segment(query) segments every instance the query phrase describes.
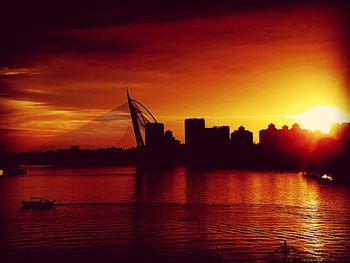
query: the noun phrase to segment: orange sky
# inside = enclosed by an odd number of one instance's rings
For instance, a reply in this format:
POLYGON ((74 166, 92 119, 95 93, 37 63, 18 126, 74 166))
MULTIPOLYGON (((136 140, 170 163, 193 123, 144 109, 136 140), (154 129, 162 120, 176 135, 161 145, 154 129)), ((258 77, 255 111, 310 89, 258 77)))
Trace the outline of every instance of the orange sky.
POLYGON ((125 102, 125 88, 129 88, 132 96, 147 106, 160 122, 164 122, 167 129, 173 130, 176 137, 183 141, 183 119, 189 117, 204 117, 208 126, 217 125, 230 125, 232 131, 241 125, 254 132, 257 141, 257 132, 272 122, 279 126, 294 123, 285 116, 304 111, 311 107, 323 104, 336 106, 343 111, 349 113, 346 96, 346 77, 347 71, 342 40, 343 34, 339 15, 335 10, 316 5, 308 6, 299 5, 286 8, 253 9, 242 12, 227 12, 220 15, 187 17, 168 21, 145 21, 104 26, 69 28, 47 28, 42 42, 28 42, 28 49, 15 54, 9 64, 3 63, 0 69, 0 95, 1 111, 0 128, 3 135, 0 143, 7 145, 10 150, 29 150, 50 139, 72 129, 125 102))

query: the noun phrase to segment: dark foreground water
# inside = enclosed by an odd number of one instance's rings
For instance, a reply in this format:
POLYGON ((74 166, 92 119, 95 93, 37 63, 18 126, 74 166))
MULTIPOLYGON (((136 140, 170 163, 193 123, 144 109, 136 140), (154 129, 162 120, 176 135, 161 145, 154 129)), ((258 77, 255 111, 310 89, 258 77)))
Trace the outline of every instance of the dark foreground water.
POLYGON ((191 172, 183 168, 160 172, 137 172, 134 167, 120 168, 75 169, 44 167, 28 167, 28 176, 0 178, 0 262, 219 262, 270 262, 269 253, 285 240, 292 246, 303 252, 304 260, 319 262, 350 262, 350 189, 337 185, 322 185, 317 182, 304 178, 301 174, 264 172, 212 171, 191 172), (58 200, 58 206, 54 209, 44 211, 20 210, 19 199, 31 196, 44 196, 58 200), (216 257, 216 246, 220 246, 221 258, 216 257))

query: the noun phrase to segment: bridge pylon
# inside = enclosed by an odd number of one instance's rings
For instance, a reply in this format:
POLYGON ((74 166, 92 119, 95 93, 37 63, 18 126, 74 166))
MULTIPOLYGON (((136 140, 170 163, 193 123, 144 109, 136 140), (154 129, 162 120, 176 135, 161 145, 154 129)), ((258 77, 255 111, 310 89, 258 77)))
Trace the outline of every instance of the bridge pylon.
POLYGON ((144 128, 147 123, 158 123, 157 121, 151 112, 141 103, 131 98, 128 89, 127 91, 127 99, 129 107, 134 132, 136 141, 136 144, 138 148, 142 147, 145 145, 140 128, 144 128))

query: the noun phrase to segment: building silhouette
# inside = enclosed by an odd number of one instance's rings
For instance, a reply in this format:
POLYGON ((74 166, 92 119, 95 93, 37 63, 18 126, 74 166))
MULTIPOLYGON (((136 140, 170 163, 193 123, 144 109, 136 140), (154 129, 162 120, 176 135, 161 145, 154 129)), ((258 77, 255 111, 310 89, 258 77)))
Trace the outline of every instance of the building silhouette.
POLYGON ((79 151, 79 146, 72 145, 71 147, 70 145, 70 151, 76 152, 79 151))
POLYGON ((216 126, 209 128, 205 128, 204 133, 204 138, 203 142, 209 147, 219 147, 224 146, 229 144, 230 140, 230 130, 229 126, 216 126))
POLYGON ((245 129, 245 127, 241 126, 238 129, 231 133, 231 144, 235 147, 240 148, 249 147, 253 145, 253 133, 250 131, 245 129))
POLYGON ((146 123, 145 126, 145 140, 146 146, 152 146, 150 147, 156 146, 160 146, 163 144, 164 140, 164 124, 162 123, 146 123))
POLYGON ((165 147, 169 148, 176 147, 181 145, 181 142, 178 140, 173 136, 173 132, 171 130, 167 130, 164 134, 164 143, 165 147))
POLYGON ((333 136, 341 141, 343 145, 349 147, 350 145, 350 123, 345 123, 339 124, 335 124, 332 126, 331 133, 333 136))
POLYGON ((185 119, 185 143, 188 147, 197 148, 210 148, 217 147, 229 144, 230 140, 230 130, 229 126, 223 126, 205 127, 205 118, 192 118, 190 119, 185 119))
POLYGON ((263 147, 271 149, 276 149, 276 148, 278 145, 277 133, 278 133, 277 129, 273 123, 269 124, 267 129, 264 129, 259 131, 259 144, 263 147))
POLYGON ((189 119, 185 119, 185 143, 187 146, 194 147, 199 146, 204 143, 205 123, 205 122, 204 118, 193 118, 189 119))

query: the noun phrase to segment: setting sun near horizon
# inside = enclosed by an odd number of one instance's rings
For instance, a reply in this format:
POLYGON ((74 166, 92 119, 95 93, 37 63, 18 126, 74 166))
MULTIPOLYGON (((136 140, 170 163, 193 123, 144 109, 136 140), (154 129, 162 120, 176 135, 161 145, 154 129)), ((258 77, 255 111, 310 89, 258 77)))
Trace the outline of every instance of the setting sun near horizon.
POLYGON ((350 120, 350 115, 343 112, 335 106, 327 105, 318 105, 304 111, 304 112, 287 116, 292 119, 298 123, 304 128, 313 131, 319 131, 323 133, 329 133, 333 124, 347 122, 350 120))

